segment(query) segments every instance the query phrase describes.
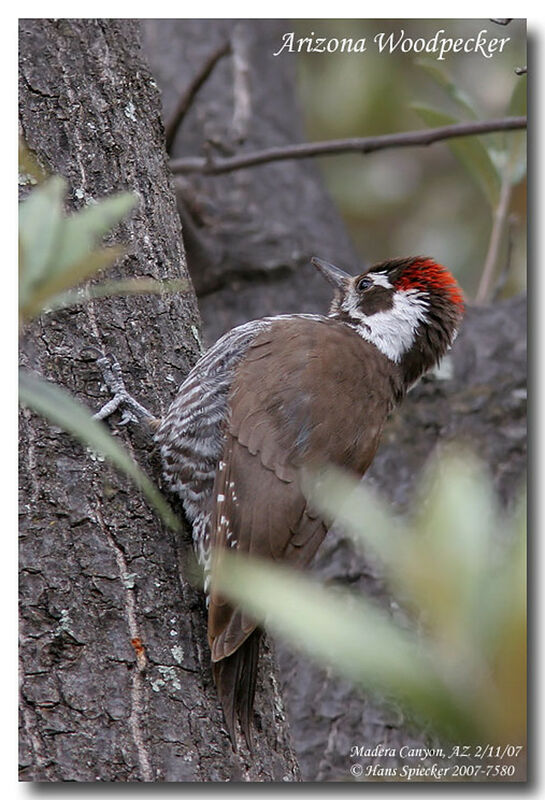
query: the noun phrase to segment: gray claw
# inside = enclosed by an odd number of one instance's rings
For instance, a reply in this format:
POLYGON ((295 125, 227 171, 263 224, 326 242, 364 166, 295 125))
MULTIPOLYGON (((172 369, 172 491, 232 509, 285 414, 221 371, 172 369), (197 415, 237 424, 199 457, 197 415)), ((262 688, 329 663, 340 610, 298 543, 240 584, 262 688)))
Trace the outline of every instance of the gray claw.
POLYGON ((119 423, 120 426, 124 426, 131 422, 138 422, 138 418, 127 408, 122 411, 122 417, 119 423))
POLYGON ((101 420, 106 418, 122 406, 122 417, 118 425, 126 425, 130 422, 139 422, 156 423, 156 418, 127 392, 124 382, 120 365, 113 354, 101 352, 98 348, 91 346, 82 349, 81 355, 88 354, 96 360, 96 364, 101 370, 103 381, 113 396, 98 412, 93 415, 94 419, 101 420))

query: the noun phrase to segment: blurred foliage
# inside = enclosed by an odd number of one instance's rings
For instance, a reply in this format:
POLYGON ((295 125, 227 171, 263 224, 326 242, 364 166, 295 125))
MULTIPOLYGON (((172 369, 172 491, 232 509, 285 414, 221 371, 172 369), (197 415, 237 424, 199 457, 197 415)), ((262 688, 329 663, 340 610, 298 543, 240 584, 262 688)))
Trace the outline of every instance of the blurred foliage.
POLYGON ((523 498, 510 517, 499 506, 486 468, 467 453, 452 453, 434 462, 420 484, 410 515, 396 519, 387 505, 366 486, 331 468, 305 477, 305 490, 312 507, 344 528, 364 554, 380 558, 390 589, 403 610, 396 621, 384 610, 358 593, 328 589, 286 568, 223 552, 217 556, 216 578, 224 594, 291 643, 356 684, 399 702, 415 721, 429 723, 435 731, 455 742, 526 743, 526 564, 525 505, 523 498))
POLYGON ((125 250, 120 247, 95 248, 95 243, 134 207, 136 199, 132 194, 124 193, 105 199, 69 216, 64 215, 63 201, 66 191, 66 182, 59 176, 49 178, 31 192, 20 205, 19 217, 20 267, 19 301, 23 320, 27 320, 49 308, 63 304, 62 299, 66 291, 115 261, 125 250))
POLYGON ((48 175, 28 146, 22 137, 19 137, 18 146, 18 157, 19 179, 19 184, 24 187, 26 184, 35 185, 41 183, 48 175))
MULTIPOLYGON (((48 176, 23 141, 19 144, 20 183, 35 186, 19 204, 19 303, 21 324, 46 311, 81 303, 90 299, 117 294, 179 291, 187 287, 186 281, 157 281, 149 279, 130 279, 118 281, 104 281, 93 286, 73 287, 113 263, 126 251, 120 246, 98 247, 98 243, 136 204, 136 196, 126 192, 92 203, 80 211, 69 215, 64 212, 64 199, 67 187, 64 179, 58 176, 48 176)), ((156 488, 103 424, 94 419, 88 409, 63 389, 40 377, 21 370, 19 383, 21 405, 30 408, 75 437, 99 455, 106 458, 131 478, 168 525, 176 530, 180 524, 156 488)))
POLYGON ((94 419, 87 408, 80 403, 66 391, 50 382, 25 371, 21 371, 19 381, 19 396, 22 405, 30 408, 75 437, 100 457, 108 459, 111 463, 128 476, 141 491, 167 524, 174 529, 179 529, 179 522, 158 490, 125 450, 102 423, 94 419))
POLYGON ((19 264, 20 268, 19 301, 21 321, 25 322, 44 312, 81 303, 90 299, 123 294, 166 293, 187 290, 187 281, 180 280, 162 281, 144 278, 109 281, 73 288, 98 272, 111 265, 125 253, 125 248, 119 246, 97 247, 98 242, 137 205, 137 195, 126 192, 91 202, 83 209, 68 216, 64 212, 64 200, 67 190, 66 180, 58 176, 48 177, 24 142, 19 143, 19 166, 22 183, 38 184, 19 205, 19 264))
MULTIPOLYGON (((373 135, 410 130, 462 120, 495 118, 526 113, 526 78, 515 75, 514 68, 527 64, 525 21, 515 20, 503 28, 488 20, 362 19, 354 20, 303 20, 296 22, 296 36, 367 38, 366 53, 302 53, 298 57, 300 90, 309 140, 373 135), (382 54, 371 44, 376 33, 399 32, 402 28, 409 37, 430 37, 441 28, 452 38, 476 36, 480 30, 488 30, 488 37, 511 37, 504 51, 487 60, 478 53, 449 54, 443 62, 430 55, 398 52, 382 54)), ((512 183, 509 234, 505 230, 496 272, 500 272, 509 258, 512 265, 501 296, 516 294, 526 287, 526 131, 521 131, 458 139, 424 148, 412 148, 318 160, 328 186, 339 207, 364 264, 407 254, 429 254, 453 270, 470 299, 475 295, 487 253, 501 178, 508 169, 512 183)))

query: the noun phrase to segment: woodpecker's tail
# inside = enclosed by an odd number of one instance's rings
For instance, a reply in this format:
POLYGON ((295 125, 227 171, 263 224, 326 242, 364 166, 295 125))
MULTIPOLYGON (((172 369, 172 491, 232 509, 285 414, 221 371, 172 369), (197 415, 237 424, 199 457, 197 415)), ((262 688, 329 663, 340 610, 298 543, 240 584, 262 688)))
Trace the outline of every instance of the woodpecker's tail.
POLYGON ((242 731, 249 749, 253 749, 251 730, 252 726, 251 720, 255 694, 260 642, 262 631, 256 629, 232 655, 213 663, 213 675, 219 698, 222 704, 226 725, 228 729, 234 751, 236 752, 236 737, 235 732, 236 718, 238 717, 242 731))

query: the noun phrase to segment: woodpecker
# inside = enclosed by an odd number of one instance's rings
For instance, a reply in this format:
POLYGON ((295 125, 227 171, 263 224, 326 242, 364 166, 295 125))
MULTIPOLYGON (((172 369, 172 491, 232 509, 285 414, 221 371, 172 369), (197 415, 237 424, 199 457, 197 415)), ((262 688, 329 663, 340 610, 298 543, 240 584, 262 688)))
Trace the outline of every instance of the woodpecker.
POLYGON ((216 548, 226 548, 303 568, 310 562, 326 533, 326 524, 308 505, 298 483, 304 465, 335 464, 362 477, 373 460, 386 419, 413 383, 440 360, 455 338, 464 311, 463 295, 450 272, 430 258, 420 256, 383 261, 356 277, 316 257, 311 262, 333 287, 334 296, 328 315, 307 314, 280 315, 251 321, 228 332, 202 357, 187 377, 156 432, 166 484, 181 500, 193 530, 194 545, 205 575, 205 590, 208 595, 208 635, 215 683, 233 746, 237 719, 248 744, 250 740, 261 631, 246 613, 229 605, 213 586, 212 555, 216 548))

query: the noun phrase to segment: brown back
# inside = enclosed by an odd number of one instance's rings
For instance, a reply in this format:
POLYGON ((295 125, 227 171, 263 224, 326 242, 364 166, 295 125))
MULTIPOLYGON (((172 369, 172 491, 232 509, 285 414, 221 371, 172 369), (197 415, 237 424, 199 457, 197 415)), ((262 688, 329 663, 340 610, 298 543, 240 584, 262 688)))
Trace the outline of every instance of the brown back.
MULTIPOLYGON (((287 561, 302 566, 310 561, 326 534, 326 526, 307 505, 298 483, 298 472, 301 465, 333 463, 363 475, 374 457, 385 420, 401 393, 399 369, 373 346, 344 324, 326 318, 322 320, 296 318, 280 319, 256 337, 236 372, 229 399, 230 411, 222 461, 216 475, 211 529, 212 543, 216 557, 221 557, 221 549, 237 546, 239 551, 265 558, 287 561)), ((213 662, 225 658, 235 651, 255 628, 255 623, 243 613, 232 609, 214 589, 213 576, 209 610, 209 636, 213 662)))

